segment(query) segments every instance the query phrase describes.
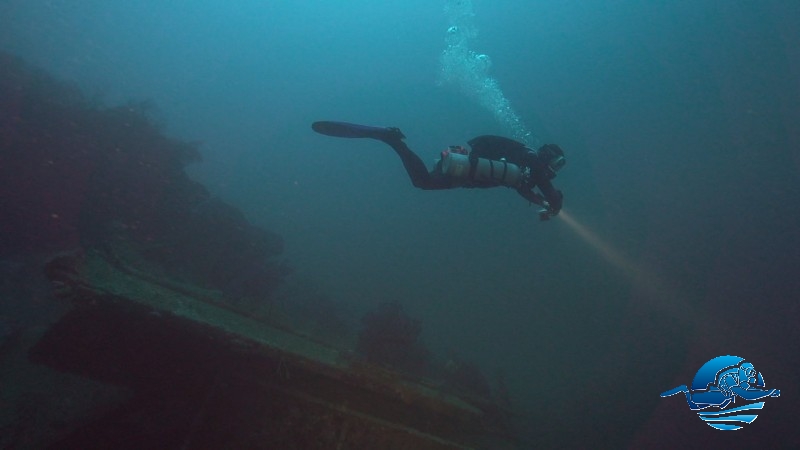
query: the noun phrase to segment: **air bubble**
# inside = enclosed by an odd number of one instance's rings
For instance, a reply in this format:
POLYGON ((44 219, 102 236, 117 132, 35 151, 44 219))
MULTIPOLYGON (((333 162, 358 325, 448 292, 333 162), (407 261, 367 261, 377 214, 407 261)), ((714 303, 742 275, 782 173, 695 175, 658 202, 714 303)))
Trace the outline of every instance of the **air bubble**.
POLYGON ((446 45, 440 57, 440 73, 439 84, 454 84, 465 94, 475 99, 483 107, 493 114, 496 120, 511 133, 514 138, 528 145, 539 143, 525 126, 519 116, 515 113, 496 80, 488 75, 492 59, 486 54, 479 54, 470 49, 471 42, 478 34, 473 22, 474 14, 471 0, 446 0, 445 12, 451 25, 447 30, 446 45))

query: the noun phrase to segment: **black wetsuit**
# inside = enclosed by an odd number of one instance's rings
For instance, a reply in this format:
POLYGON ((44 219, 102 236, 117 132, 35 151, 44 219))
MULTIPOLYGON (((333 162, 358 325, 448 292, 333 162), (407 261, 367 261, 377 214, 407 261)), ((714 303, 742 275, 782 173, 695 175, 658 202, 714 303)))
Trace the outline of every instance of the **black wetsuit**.
MULTIPOLYGON (((523 144, 504 137, 487 135, 476 137, 468 142, 472 149, 469 155, 473 171, 478 158, 484 158, 498 161, 502 159, 515 164, 522 168, 530 168, 530 176, 516 189, 519 194, 530 202, 543 206, 547 202, 551 214, 557 214, 563 206, 563 194, 553 186, 550 180, 555 177, 555 173, 549 169, 547 162, 540 159, 537 153, 523 144), (534 191, 538 187, 541 195, 534 191)), ((501 183, 471 180, 466 183, 458 182, 441 170, 441 160, 430 173, 421 159, 400 139, 380 139, 393 148, 400 158, 414 186, 426 190, 448 189, 458 187, 485 188, 500 186, 501 183)))

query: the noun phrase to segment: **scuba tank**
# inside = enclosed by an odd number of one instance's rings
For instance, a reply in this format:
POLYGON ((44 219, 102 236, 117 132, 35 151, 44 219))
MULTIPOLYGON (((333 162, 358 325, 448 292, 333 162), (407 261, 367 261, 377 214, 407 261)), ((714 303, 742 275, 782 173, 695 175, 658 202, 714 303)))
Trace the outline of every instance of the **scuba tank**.
POLYGON ((468 155, 468 151, 464 147, 458 146, 450 146, 448 149, 441 152, 441 172, 452 177, 452 178, 460 180, 469 178, 469 174, 471 170, 471 166, 468 155))
POLYGON ((519 187, 524 180, 527 172, 521 169, 518 165, 501 160, 492 160, 484 158, 476 158, 471 161, 464 147, 451 147, 441 153, 441 173, 451 176, 454 180, 463 184, 470 184, 470 182, 485 183, 493 183, 513 187, 519 187))

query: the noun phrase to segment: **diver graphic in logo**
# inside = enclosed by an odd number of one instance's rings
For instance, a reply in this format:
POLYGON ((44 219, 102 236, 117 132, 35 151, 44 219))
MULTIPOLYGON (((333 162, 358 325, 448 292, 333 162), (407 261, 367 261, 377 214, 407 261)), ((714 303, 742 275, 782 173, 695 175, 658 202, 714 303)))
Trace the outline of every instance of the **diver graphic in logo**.
POLYGON ((662 393, 660 397, 666 397, 681 393, 685 394, 687 402, 692 410, 696 411, 711 407, 718 407, 720 412, 698 412, 699 417, 712 427, 721 430, 737 430, 743 427, 738 423, 750 424, 757 418, 757 414, 739 414, 744 411, 763 409, 764 402, 749 403, 743 406, 722 411, 731 404, 735 402, 737 396, 749 402, 767 397, 780 397, 780 391, 776 389, 764 389, 765 385, 762 374, 757 372, 752 364, 737 356, 726 355, 714 358, 705 363, 697 372, 692 382, 691 391, 685 384, 662 393))

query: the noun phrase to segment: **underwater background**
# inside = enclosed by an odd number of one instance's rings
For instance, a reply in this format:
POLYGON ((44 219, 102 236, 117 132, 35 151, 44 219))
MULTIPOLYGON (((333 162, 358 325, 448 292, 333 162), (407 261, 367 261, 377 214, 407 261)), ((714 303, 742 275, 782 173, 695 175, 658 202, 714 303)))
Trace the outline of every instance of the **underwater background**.
MULTIPOLYGON (((202 159, 186 169, 214 195, 239 208, 250 222, 280 235, 295 295, 325 295, 354 322, 381 303, 396 302, 422 323, 422 340, 433 353, 473 361, 492 379, 502 373, 527 440, 535 447, 695 447, 749 445, 775 448, 800 446, 795 425, 800 285, 800 111, 800 4, 780 1, 612 2, 500 1, 232 1, 158 2, 0 0, 0 49, 77 85, 86 96, 105 106, 146 100, 168 136, 199 143, 202 159), (508 189, 423 191, 413 188, 396 154, 377 141, 332 139, 312 133, 311 121, 336 120, 402 128, 408 145, 431 165, 441 150, 486 133, 527 139, 529 144, 558 143, 569 161, 554 183, 565 195, 563 215, 544 223, 518 194, 508 189), (754 424, 734 434, 705 427, 678 397, 660 398, 659 393, 692 380, 696 370, 712 357, 731 354, 743 357, 764 374, 767 388, 781 389, 754 424)), ((0 311, 13 319, 18 308, 19 299, 0 311)))

